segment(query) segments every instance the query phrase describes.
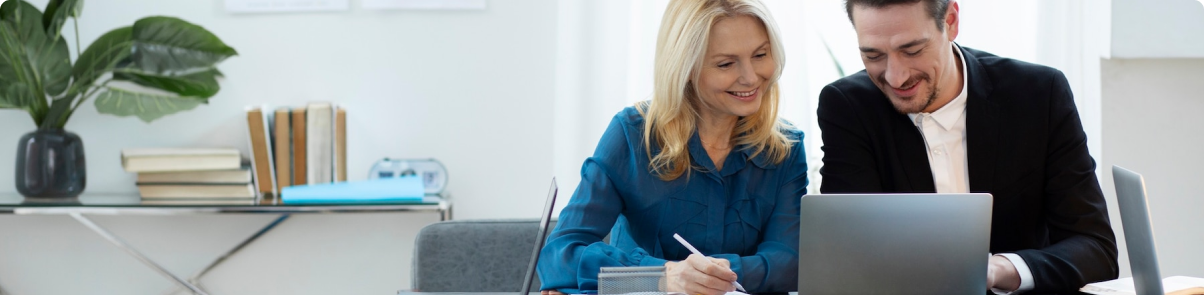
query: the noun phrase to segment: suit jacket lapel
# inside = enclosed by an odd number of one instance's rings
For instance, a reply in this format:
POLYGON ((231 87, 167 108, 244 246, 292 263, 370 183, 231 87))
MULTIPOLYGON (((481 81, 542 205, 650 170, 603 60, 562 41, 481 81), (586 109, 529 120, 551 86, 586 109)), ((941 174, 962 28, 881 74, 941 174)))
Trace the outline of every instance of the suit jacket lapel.
POLYGON ((894 137, 896 157, 899 161, 910 187, 897 189, 900 192, 923 193, 935 193, 936 191, 929 161, 927 155, 927 149, 922 135, 908 116, 903 114, 893 113, 890 118, 894 126, 894 137))
POLYGON ((969 188, 971 192, 988 192, 992 191, 995 169, 997 164, 996 157, 998 146, 998 131, 1001 121, 999 117, 999 105, 989 97, 992 89, 990 79, 982 65, 969 50, 962 48, 961 52, 966 62, 967 72, 969 76, 968 94, 966 109, 966 122, 967 160, 969 179, 969 188))

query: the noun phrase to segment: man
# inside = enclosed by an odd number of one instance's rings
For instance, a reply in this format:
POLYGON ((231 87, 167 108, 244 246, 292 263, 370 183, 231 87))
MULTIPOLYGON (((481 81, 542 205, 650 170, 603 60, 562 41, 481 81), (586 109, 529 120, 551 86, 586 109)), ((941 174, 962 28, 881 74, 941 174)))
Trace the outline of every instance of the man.
POLYGON ((821 91, 818 118, 824 142, 823 193, 911 192, 944 193, 990 192, 994 197, 991 243, 987 286, 996 293, 1032 291, 1037 293, 1073 291, 1090 282, 1112 279, 1118 275, 1117 252, 1102 193, 1094 173, 1095 163, 1088 153, 1085 135, 1065 76, 1055 69, 996 56, 954 44, 959 24, 959 7, 955 0, 846 0, 846 9, 855 29, 866 70, 833 82, 821 91))

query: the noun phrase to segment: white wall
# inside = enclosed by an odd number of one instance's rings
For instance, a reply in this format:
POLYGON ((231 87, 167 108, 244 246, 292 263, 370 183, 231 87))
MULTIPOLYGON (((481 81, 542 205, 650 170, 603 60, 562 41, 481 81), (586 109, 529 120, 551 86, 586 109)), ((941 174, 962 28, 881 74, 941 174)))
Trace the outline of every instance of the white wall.
MULTIPOLYGON (((349 108, 349 171, 351 179, 364 179, 370 164, 383 157, 435 157, 448 166, 456 219, 477 218, 537 217, 552 170, 552 117, 555 76, 556 1, 549 0, 491 1, 484 11, 364 11, 355 0, 351 12, 233 15, 223 11, 223 1, 104 0, 86 2, 79 38, 87 44, 106 31, 150 15, 173 15, 206 27, 241 53, 219 66, 226 75, 221 92, 206 105, 147 124, 136 119, 98 115, 90 102, 82 106, 66 127, 84 139, 88 161, 88 193, 135 194, 134 176, 120 169, 119 152, 121 148, 161 146, 231 146, 247 150, 243 106, 252 104, 301 105, 312 100, 335 101, 349 108)), ((298 215, 209 275, 204 283, 224 294, 265 294, 391 293, 409 287, 409 258, 415 232, 438 218, 432 214, 348 214, 344 215, 298 215)), ((0 286, 13 294, 59 294, 82 293, 145 294, 169 290, 172 285, 65 216, 0 216, 0 286)), ((96 221, 123 236, 174 271, 186 275, 272 219, 266 215, 215 215, 188 217, 98 217, 96 221)), ((13 162, 17 138, 35 128, 26 114, 6 109, 0 115, 0 194, 15 194, 13 162)), ((44 8, 47 0, 36 0, 33 5, 44 8)))
POLYGON ((1200 170, 1204 165, 1204 156, 1201 152, 1204 117, 1200 116, 1204 103, 1198 90, 1199 83, 1204 80, 1204 59, 1120 59, 1102 60, 1104 159, 1100 166, 1104 173, 1101 184, 1108 200, 1110 214, 1120 249, 1121 277, 1131 276, 1111 172, 1111 165, 1118 165, 1143 174, 1147 188, 1148 202, 1161 271, 1163 277, 1179 275, 1204 277, 1204 251, 1200 250, 1204 242, 1204 215, 1199 214, 1204 205, 1204 198, 1199 197, 1204 190, 1204 182, 1200 178, 1200 170))
MULTIPOLYGON (((650 92, 639 94, 639 75, 628 71, 629 62, 650 51, 655 42, 655 30, 660 23, 637 25, 650 18, 660 21, 659 13, 655 17, 645 8, 657 4, 652 1, 639 2, 619 1, 566 0, 557 2, 557 27, 556 74, 553 129, 556 140, 554 144, 554 168, 558 183, 565 196, 571 196, 580 181, 580 171, 585 159, 592 155, 599 139, 613 116, 625 107, 637 101, 647 99, 650 92), (643 34, 652 31, 651 44, 643 44, 648 38, 643 34)), ((568 202, 559 202, 555 208, 557 216, 568 202)), ((650 69, 645 76, 651 76, 650 69)), ((663 2, 659 11, 663 11, 663 2)))
POLYGON ((1111 0, 1112 16, 1111 28, 1112 56, 1118 58, 1204 58, 1204 18, 1204 1, 1194 0, 1111 0))

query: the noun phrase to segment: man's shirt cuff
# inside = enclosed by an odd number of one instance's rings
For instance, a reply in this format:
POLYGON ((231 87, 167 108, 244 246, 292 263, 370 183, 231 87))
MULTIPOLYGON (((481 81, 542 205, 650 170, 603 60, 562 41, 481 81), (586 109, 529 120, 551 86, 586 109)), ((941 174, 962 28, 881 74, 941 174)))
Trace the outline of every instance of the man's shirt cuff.
POLYGON ((1020 277, 1020 285, 1016 291, 1010 291, 992 288, 992 292, 998 295, 1004 295, 1015 294, 1026 291, 1032 290, 1034 287, 1033 277, 1031 271, 1021 256, 1011 253, 1002 253, 997 255, 1005 257, 1012 263, 1020 277))

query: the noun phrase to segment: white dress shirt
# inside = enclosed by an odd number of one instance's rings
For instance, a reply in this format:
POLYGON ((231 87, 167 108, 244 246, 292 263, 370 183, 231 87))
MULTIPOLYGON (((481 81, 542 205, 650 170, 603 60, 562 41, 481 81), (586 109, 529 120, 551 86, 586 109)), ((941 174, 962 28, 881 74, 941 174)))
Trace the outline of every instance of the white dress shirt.
MULTIPOLYGON (((968 89, 968 73, 965 61, 957 44, 953 44, 953 51, 960 62, 963 75, 963 86, 957 96, 951 101, 932 113, 909 113, 909 117, 923 135, 937 193, 969 193, 969 180, 966 141, 966 108, 968 89)), ((997 254, 1004 257, 1014 265, 1019 274, 1021 282, 1019 287, 1015 292, 1033 290, 1034 284, 1031 271, 1021 257, 1012 253, 997 254)), ((994 289, 995 294, 1008 294, 1012 292, 994 289)))

